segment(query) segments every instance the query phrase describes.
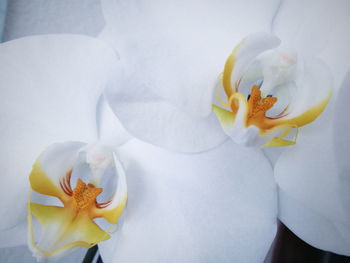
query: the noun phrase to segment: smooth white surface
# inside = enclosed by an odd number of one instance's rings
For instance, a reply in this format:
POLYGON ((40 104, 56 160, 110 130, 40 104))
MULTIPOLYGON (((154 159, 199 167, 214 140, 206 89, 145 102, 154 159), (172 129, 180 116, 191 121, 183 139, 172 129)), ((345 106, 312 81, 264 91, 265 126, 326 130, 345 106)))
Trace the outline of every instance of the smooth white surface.
POLYGON ((316 1, 312 0, 283 0, 272 27, 274 33, 289 47, 301 53, 305 56, 315 56, 323 59, 331 69, 335 77, 335 89, 339 88, 349 67, 349 59, 348 48, 350 44, 350 35, 348 35, 350 2, 346 0, 339 0, 335 1, 329 0, 320 0, 316 1))
MULTIPOLYGON (((23 263, 21 262, 30 263, 37 263, 38 261, 33 257, 32 257, 31 253, 27 247, 25 246, 16 246, 18 247, 5 248, 1 248, 0 252, 0 259, 1 263, 23 263)), ((69 263, 73 263, 82 262, 87 250, 84 247, 73 252, 64 258, 59 261, 60 262, 69 263)), ((49 261, 41 261, 44 263, 51 262, 49 261)))
POLYGON ((4 41, 7 41, 26 36, 46 34, 80 34, 92 36, 96 36, 102 29, 104 24, 100 0, 29 0, 10 0, 6 11, 6 20, 4 32, 4 41))
POLYGON ((114 146, 116 147, 126 142, 133 137, 126 131, 124 127, 120 121, 115 115, 109 105, 107 101, 103 95, 100 96, 97 108, 97 128, 98 137, 101 143, 110 146, 114 146))
POLYGON ((276 227, 276 189, 269 163, 261 153, 255 150, 237 146, 231 142, 226 143, 216 149, 209 152, 193 155, 172 153, 150 145, 137 140, 132 140, 123 146, 119 152, 126 169, 129 198, 124 223, 121 228, 113 237, 111 241, 104 242, 99 245, 104 262, 108 263, 117 262, 192 262, 262 262, 275 235, 276 227))
POLYGON ((115 93, 110 101, 111 106, 126 128, 131 134, 145 141, 174 150, 198 152, 214 147, 224 141, 225 137, 214 116, 210 114, 214 90, 227 58, 236 44, 244 37, 250 33, 262 31, 270 31, 270 25, 278 4, 276 0, 259 1, 227 0, 218 2, 210 1, 162 1, 158 0, 148 1, 122 1, 106 0, 101 2, 107 26, 100 37, 110 41, 120 56, 120 77, 114 86, 109 87, 108 95, 115 93))
MULTIPOLYGON (((70 35, 49 35, 45 36, 30 37, 4 43, 0 47, 0 71, 1 93, 0 116, 1 150, 0 165, 2 169, 1 180, 4 187, 0 194, 1 199, 0 208, 0 229, 5 230, 13 227, 26 218, 26 204, 29 184, 28 177, 32 164, 41 152, 49 145, 55 142, 66 141, 92 141, 96 139, 96 106, 97 100, 109 77, 115 60, 114 52, 101 41, 87 37, 70 35)), ((13 236, 21 243, 25 243, 26 239, 21 236, 13 236)))
MULTIPOLYGON (((277 161, 275 172, 277 182, 280 187, 280 218, 295 234, 308 243, 318 248, 341 254, 350 255, 350 239, 349 224, 350 220, 349 207, 349 193, 344 189, 349 189, 348 169, 344 159, 348 160, 348 153, 350 149, 347 126, 349 121, 348 107, 349 95, 349 80, 347 79, 340 90, 345 74, 349 69, 349 63, 350 57, 348 51, 350 40, 348 32, 350 1, 333 1, 323 0, 316 1, 284 1, 276 18, 274 28, 278 36, 286 40, 299 51, 307 55, 317 56, 324 60, 331 69, 334 76, 334 92, 332 101, 323 114, 312 124, 300 130, 298 141, 297 145, 286 150, 277 161), (294 19, 297 14, 298 20, 294 19)), ((315 85, 314 91, 317 95, 319 85, 315 85)))

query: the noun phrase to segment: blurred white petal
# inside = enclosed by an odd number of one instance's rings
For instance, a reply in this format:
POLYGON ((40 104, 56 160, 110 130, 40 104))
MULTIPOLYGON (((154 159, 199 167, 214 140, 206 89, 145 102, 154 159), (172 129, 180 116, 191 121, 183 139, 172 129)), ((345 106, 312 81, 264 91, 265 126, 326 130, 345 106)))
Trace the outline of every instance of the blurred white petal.
POLYGON ((306 56, 316 56, 324 60, 331 69, 336 78, 335 89, 339 88, 344 77, 348 69, 349 63, 348 48, 350 44, 349 26, 350 20, 349 14, 350 6, 350 2, 346 0, 340 0, 336 1, 330 0, 309 0, 303 1, 283 0, 280 9, 273 24, 273 32, 285 43, 290 47, 294 49, 298 52, 306 56))
MULTIPOLYGON (((348 27, 350 20, 348 13, 350 2, 341 0, 336 2, 328 0, 320 1, 304 1, 301 6, 298 1, 284 1, 274 23, 274 32, 291 46, 306 55, 319 57, 330 67, 334 76, 334 90, 332 102, 321 118, 304 129, 300 136, 298 146, 283 153, 277 162, 275 169, 275 175, 280 188, 280 218, 296 235, 315 247, 341 254, 350 255, 349 200, 348 196, 349 180, 347 174, 347 167, 345 159, 350 149, 347 128, 348 124, 349 76, 344 81, 344 77, 349 68, 349 57, 348 49, 350 42, 348 27), (298 19, 294 19, 297 14, 298 19)), ((322 79, 325 75, 321 74, 314 79, 314 91, 317 95, 319 86, 324 84, 322 79)))
POLYGON ((0 165, 2 169, 2 179, 7 188, 0 192, 2 201, 0 205, 1 224, 0 229, 5 230, 13 227, 20 222, 25 220, 27 195, 28 191, 28 177, 32 164, 41 151, 54 142, 68 140, 90 141, 96 139, 96 104, 100 93, 106 85, 116 59, 113 51, 100 41, 88 37, 69 35, 48 35, 23 38, 5 43, 0 45, 0 65, 1 99, 0 112, 1 152, 0 165))
POLYGON ((282 154, 275 167, 275 176, 280 189, 280 218, 292 231, 305 241, 314 246, 321 249, 341 254, 350 255, 350 201, 348 191, 350 184, 348 157, 350 146, 349 131, 346 129, 350 120, 348 115, 350 95, 349 91, 350 79, 348 75, 335 101, 317 121, 306 128, 307 132, 301 133, 297 147, 290 149, 282 154))
POLYGON ((125 129, 120 121, 113 112, 105 97, 102 95, 99 100, 97 108, 97 120, 98 132, 99 142, 106 145, 113 146, 118 146, 126 142, 132 138, 131 136, 125 129))
POLYGON ((158 97, 151 96, 144 87, 133 85, 133 81, 119 77, 116 87, 127 87, 118 93, 114 92, 115 86, 110 86, 105 95, 116 116, 120 119, 125 128, 134 136, 143 140, 172 150, 184 152, 198 152, 209 149, 223 142, 227 137, 223 132, 215 116, 211 115, 206 118, 193 118, 187 113, 177 108, 173 105, 158 97))
POLYGON ((122 163, 129 163, 126 167, 129 195, 127 212, 123 226, 117 235, 113 236, 111 242, 103 242, 99 245, 104 262, 225 262, 262 262, 270 246, 275 234, 276 226, 276 197, 275 186, 270 165, 262 154, 256 150, 241 147, 229 142, 211 151, 194 155, 189 155, 169 152, 141 142, 137 140, 133 140, 122 146, 119 153, 124 158, 122 163))
POLYGON ((14 247, 26 244, 26 240, 28 228, 27 223, 28 222, 24 221, 15 226, 1 231, 0 240, 0 248, 14 247))

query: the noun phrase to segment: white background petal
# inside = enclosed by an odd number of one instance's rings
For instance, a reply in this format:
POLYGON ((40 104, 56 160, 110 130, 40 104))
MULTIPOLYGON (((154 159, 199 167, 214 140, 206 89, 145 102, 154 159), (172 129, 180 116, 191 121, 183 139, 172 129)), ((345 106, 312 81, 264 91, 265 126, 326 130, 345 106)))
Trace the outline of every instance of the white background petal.
MULTIPOLYGON (((31 253, 26 246, 21 246, 17 247, 13 247, 9 248, 1 249, 1 262, 4 263, 22 262, 29 263, 37 263, 38 261, 33 257, 32 257, 31 253)), ((74 263, 81 262, 84 257, 86 253, 86 249, 79 249, 77 250, 72 252, 69 256, 64 258, 64 262, 67 263, 74 263)))
POLYGON ((126 142, 132 138, 130 134, 126 131, 119 119, 117 118, 113 112, 104 96, 102 95, 99 100, 97 108, 97 119, 98 135, 100 143, 111 146, 118 146, 126 142))
MULTIPOLYGON (((333 99, 325 112, 313 123, 301 129, 297 145, 285 151, 277 162, 275 169, 275 175, 280 188, 280 218, 292 231, 305 241, 318 248, 342 254, 350 255, 350 240, 348 202, 348 193, 343 190, 350 185, 342 169, 345 151, 350 150, 346 137, 346 122, 348 118, 348 112, 340 107, 346 108, 349 100, 348 93, 343 90, 348 90, 348 80, 341 93, 337 94, 347 70, 350 57, 348 51, 350 40, 348 29, 350 19, 348 15, 350 1, 335 1, 323 0, 319 1, 284 1, 275 22, 274 30, 285 41, 289 41, 298 51, 310 56, 317 56, 324 60, 333 72, 335 79, 333 99), (298 20, 294 19, 297 14, 298 20)), ((314 91, 317 92, 317 84, 314 91)))
POLYGON ((349 91, 350 81, 348 77, 338 95, 337 103, 332 103, 321 117, 301 132, 297 145, 283 153, 276 165, 275 170, 276 179, 280 187, 280 218, 289 228, 305 241, 318 248, 336 253, 350 255, 350 203, 349 194, 350 182, 348 158, 348 153, 350 149, 350 139, 347 124, 350 120, 348 115, 350 95, 349 91))
POLYGON ((40 153, 51 143, 69 140, 89 141, 95 139, 96 135, 95 109, 98 97, 101 91, 105 86, 115 59, 114 52, 101 42, 87 37, 69 35, 29 37, 5 43, 0 46, 0 71, 1 93, 0 116, 1 152, 0 165, 2 169, 1 180, 4 187, 1 196, 0 210, 1 216, 0 229, 4 230, 13 227, 19 222, 25 220, 26 210, 25 204, 28 191, 28 177, 32 164, 40 153))
POLYGON ((216 82, 223 69, 225 62, 235 45, 245 36, 256 31, 269 31, 271 21, 278 4, 277 0, 258 1, 228 0, 218 2, 210 1, 161 1, 157 0, 136 2, 107 0, 102 2, 104 14, 106 19, 106 27, 101 37, 111 40, 120 56, 122 69, 122 79, 110 90, 128 99, 122 103, 128 105, 137 102, 143 103, 138 112, 132 108, 126 118, 124 110, 120 110, 119 101, 114 101, 112 107, 117 111, 125 126, 132 134, 158 145, 164 146, 176 150, 187 151, 186 146, 195 149, 192 151, 200 151, 214 145, 223 140, 223 136, 217 132, 212 123, 204 125, 205 120, 197 120, 193 117, 199 118, 209 116, 216 82), (194 137, 203 137, 202 144, 198 143, 198 138, 193 139, 194 146, 189 144, 194 137), (180 125, 187 133, 188 138, 184 137, 180 129, 180 125), (162 98, 176 106, 161 102, 162 98), (139 125, 134 124, 134 119, 138 119, 139 125), (159 114, 153 112, 155 108, 159 109, 159 114), (159 126, 168 128, 158 131, 159 126), (168 130, 175 131, 170 134, 168 130))
POLYGON ((58 0, 37 0, 28 2, 27 0, 9 0, 8 3, 6 13, 6 20, 3 40, 6 41, 26 36, 32 35, 61 33, 80 34, 96 36, 103 27, 104 23, 101 7, 100 0, 58 0))
POLYGON ((317 0, 319 1, 309 0, 304 1, 298 0, 283 0, 273 25, 273 31, 277 36, 281 38, 282 42, 290 47, 295 49, 298 53, 308 56, 317 56, 324 60, 331 68, 336 78, 335 88, 339 88, 340 85, 348 68, 349 63, 348 48, 350 44, 350 36, 348 32, 350 20, 349 14, 350 6, 350 2, 346 0, 317 0))
POLYGON ((115 234, 110 242, 104 242, 99 245, 104 262, 214 262, 262 262, 275 235, 276 207, 276 196, 275 187, 270 166, 262 154, 254 150, 237 146, 229 141, 217 149, 201 154, 191 155, 171 153, 133 139, 120 149, 120 155, 126 167, 127 180, 129 197, 124 224, 119 231, 115 234))
POLYGON ((151 96, 144 87, 139 86, 130 79, 122 77, 115 84, 119 87, 127 87, 118 93, 113 92, 114 85, 109 86, 105 94, 113 111, 131 135, 143 140, 172 150, 184 152, 198 152, 209 149, 223 142, 227 138, 214 114, 206 118, 192 118, 188 113, 177 108, 163 99, 156 96, 151 96))

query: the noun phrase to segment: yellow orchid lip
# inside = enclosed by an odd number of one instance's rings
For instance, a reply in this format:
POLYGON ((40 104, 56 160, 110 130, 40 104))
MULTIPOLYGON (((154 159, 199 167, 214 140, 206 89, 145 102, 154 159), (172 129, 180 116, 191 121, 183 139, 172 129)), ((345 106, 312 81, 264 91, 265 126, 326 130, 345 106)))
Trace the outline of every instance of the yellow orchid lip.
POLYGON ((89 248, 101 242, 110 238, 110 231, 113 225, 116 225, 125 207, 127 198, 125 176, 119 163, 116 163, 116 169, 118 173, 118 183, 116 191, 110 200, 103 202, 97 202, 97 196, 101 194, 105 189, 97 187, 92 183, 85 183, 81 178, 77 178, 76 185, 73 189, 71 185, 74 163, 77 162, 78 153, 83 145, 79 144, 73 145, 72 151, 72 143, 53 144, 45 151, 41 155, 35 163, 29 177, 30 183, 32 190, 42 195, 57 197, 64 206, 58 206, 29 202, 28 209, 29 244, 34 255, 38 258, 57 256, 65 252, 80 246, 82 247, 89 248), (105 231, 93 220, 97 218, 103 218, 111 224, 109 230, 105 231), (32 217, 34 216, 40 224, 41 232, 40 236, 35 235, 35 231, 32 217), (65 153, 69 158, 65 158, 59 155, 59 153, 65 153))
MULTIPOLYGON (((262 38, 272 38, 266 35, 264 36, 249 36, 236 46, 231 54, 226 61, 222 77, 222 84, 218 89, 217 101, 220 105, 213 105, 213 110, 220 122, 224 130, 231 138, 239 143, 250 145, 257 144, 261 146, 286 146, 295 144, 298 128, 313 122, 324 110, 330 100, 332 92, 330 88, 317 103, 311 103, 300 112, 294 111, 288 105, 275 116, 267 116, 267 111, 273 108, 276 103, 279 99, 278 96, 268 95, 264 96, 260 86, 252 84, 250 92, 246 98, 240 91, 241 82, 245 73, 242 69, 242 64, 246 67, 245 71, 256 57, 259 53, 255 54, 248 61, 245 57, 249 51, 249 47, 253 45, 252 52, 259 45, 259 41, 266 41, 262 38), (296 135, 293 141, 286 139, 292 129, 296 129, 296 135), (238 63, 242 75, 235 76, 236 80, 232 83, 233 77, 237 70, 235 72, 238 63), (225 92, 227 103, 221 98, 220 91, 221 87, 225 92), (255 142, 248 142, 252 140, 255 142)), ((275 64, 270 68, 281 68, 281 70, 288 70, 288 63, 295 65, 296 60, 283 54, 281 55, 284 65, 275 64)), ((303 99, 295 96, 293 100, 303 99)), ((272 45, 266 49, 272 49, 272 45)), ((280 74, 280 72, 275 72, 276 75, 280 74)), ((295 81, 295 79, 291 79, 290 81, 295 81)))

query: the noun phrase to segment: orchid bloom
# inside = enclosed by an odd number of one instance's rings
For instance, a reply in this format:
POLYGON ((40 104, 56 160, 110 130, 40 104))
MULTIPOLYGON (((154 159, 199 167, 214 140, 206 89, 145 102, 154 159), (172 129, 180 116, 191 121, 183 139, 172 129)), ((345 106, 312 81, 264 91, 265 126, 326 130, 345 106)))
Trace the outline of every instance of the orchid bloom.
POLYGON ((123 227, 108 240, 98 243, 105 262, 117 261, 130 262, 181 262, 185 261, 200 262, 207 260, 229 261, 233 259, 259 262, 264 258, 275 235, 277 206, 276 189, 270 165, 263 155, 254 149, 238 148, 229 141, 214 150, 196 155, 182 154, 168 151, 134 139, 118 147, 114 154, 104 147, 99 147, 92 143, 98 138, 105 144, 110 145, 118 134, 118 129, 112 131, 111 138, 106 139, 113 127, 114 115, 102 112, 101 132, 96 127, 95 110, 100 90, 109 85, 108 80, 115 75, 115 53, 100 42, 87 37, 69 36, 38 36, 19 39, 0 45, 2 81, 7 85, 2 94, 6 104, 2 104, 3 132, 3 147, 8 151, 1 159, 6 176, 2 177, 7 187, 0 195, 6 202, 1 203, 1 246, 21 245, 25 242, 26 231, 20 231, 29 217, 29 241, 36 257, 59 256, 73 246, 89 246, 107 237, 109 226, 100 225, 105 234, 93 224, 91 219, 99 215, 114 223, 124 203, 123 195, 125 191, 122 171, 118 159, 123 163, 128 184, 128 205, 123 227), (103 172, 117 169, 120 183, 115 190, 113 180, 110 187, 116 191, 116 196, 109 205, 105 204, 109 199, 98 199, 106 190, 103 184, 103 172), (28 174, 32 190, 28 215, 26 206, 28 196, 28 174), (258 167, 251 169, 250 162, 259 163, 258 167), (110 218, 112 207, 117 212, 110 218), (99 192, 103 189, 95 202, 94 198, 99 192), (87 145, 79 141, 92 142, 87 145), (249 253, 253 246, 255 253, 249 253), (64 143, 52 144, 57 141, 64 143))
POLYGON ((112 123, 118 121, 105 103, 96 111, 100 94, 117 73, 115 52, 100 41, 85 37, 62 35, 28 37, 0 44, 2 85, 1 124, 3 153, 0 160, 4 172, 2 179, 6 187, 1 193, 1 232, 0 236, 1 246, 16 246, 26 244, 27 228, 29 224, 29 244, 36 258, 56 258, 66 255, 65 260, 70 260, 71 254, 65 254, 78 246, 90 246, 100 241, 99 246, 104 262, 120 261, 125 262, 202 262, 206 260, 228 262, 232 260, 258 262, 263 260, 275 236, 277 207, 276 188, 269 163, 260 151, 235 146, 230 140, 212 151, 191 155, 172 152, 135 139, 125 142, 129 138, 119 138, 122 127, 112 123), (124 173, 119 161, 124 166, 128 189, 128 204, 123 219, 123 224, 111 238, 104 241, 115 228, 110 229, 110 223, 115 223, 125 202, 124 173), (116 193, 111 203, 107 204, 112 194, 116 193), (32 190, 28 201, 29 182, 32 190), (100 128, 96 128, 96 114, 99 118, 97 122, 100 128), (253 168, 249 167, 252 162, 258 164, 253 168))
MULTIPOLYGON (((279 186, 279 218, 297 235, 314 247, 350 256, 348 227, 349 221, 347 190, 348 182, 346 158, 349 147, 346 131, 346 111, 340 110, 348 99, 339 97, 338 91, 348 67, 347 49, 349 42, 347 35, 349 2, 345 1, 336 2, 325 0, 315 2, 310 0, 302 3, 298 1, 285 1, 277 3, 266 1, 255 1, 253 7, 240 1, 212 3, 206 1, 186 3, 179 1, 164 4, 147 1, 130 4, 122 1, 102 1, 106 27, 100 37, 113 44, 120 57, 118 75, 114 85, 109 86, 106 92, 110 106, 128 131, 136 137, 156 145, 180 152, 200 152, 214 148, 229 138, 240 144, 251 146, 286 146, 280 156, 270 156, 276 179, 279 186), (239 42, 250 33, 271 30, 277 37, 268 34, 251 36, 239 42), (237 42, 241 44, 231 53, 237 42), (277 49, 280 39, 283 46, 277 49), (222 92, 217 97, 216 90, 222 92)), ((107 259, 112 254, 103 251, 107 259)))
MULTIPOLYGON (((213 150, 194 155, 173 152, 134 139, 117 148, 116 154, 124 166, 128 187, 128 204, 123 225, 111 239, 98 243, 104 262, 120 261, 125 262, 202 262, 207 260, 224 262, 239 261, 262 262, 275 236, 277 207, 276 188, 269 163, 263 154, 255 149, 236 147, 233 142, 227 141, 213 150), (256 164, 252 169, 251 162, 256 164)), ((41 164, 41 170, 52 180, 55 197, 44 195, 46 202, 40 205, 56 205, 50 202, 62 199, 59 210, 63 211, 61 218, 68 218, 66 211, 77 211, 77 198, 83 191, 78 189, 94 189, 95 195, 101 187, 98 183, 89 188, 89 179, 79 175, 85 170, 81 166, 86 167, 92 179, 97 175, 88 152, 94 149, 77 142, 93 143, 97 139, 95 123, 96 117, 95 107, 101 90, 106 87, 105 98, 110 102, 117 98, 127 104, 128 98, 124 96, 110 97, 114 84, 106 80, 119 81, 118 75, 123 57, 115 64, 116 54, 99 41, 75 36, 38 36, 11 41, 0 46, 2 71, 4 84, 2 98, 10 103, 4 104, 1 112, 11 114, 2 127, 7 133, 2 137, 9 150, 2 158, 2 166, 10 176, 3 179, 7 186, 1 197, 8 201, 1 204, 2 221, 1 244, 6 246, 23 244, 25 233, 20 233, 18 228, 25 226, 28 176, 32 172, 30 179, 33 189, 30 202, 37 203, 36 197, 43 197, 43 189, 36 185, 46 178, 32 166, 36 159, 41 164), (67 147, 72 149, 60 155, 58 150, 67 147), (68 141, 76 142, 71 144, 51 144, 68 141), (79 176, 85 185, 76 183, 79 176), (17 165, 19 153, 21 157, 21 166, 17 165), (19 97, 23 88, 25 93, 23 97, 19 97), (58 154, 52 159, 53 152, 58 154)), ((39 205, 31 204, 29 217, 32 215, 35 244, 51 254, 64 245, 37 235, 35 221, 40 224, 39 205)), ((89 198, 82 206, 92 203, 90 213, 82 211, 78 215, 89 223, 96 204, 89 198)), ((46 233, 53 229, 54 238, 67 237, 65 233, 45 225, 42 229, 46 233)), ((125 107, 126 112, 135 110, 143 112, 142 103, 125 107)), ((216 129, 221 143, 226 138, 219 125, 216 129)), ((97 195, 97 205, 109 200, 99 200, 97 195)), ((213 114, 212 123, 219 124, 213 114)), ((77 240, 66 239, 68 244, 77 240)), ((134 86, 124 86, 126 91, 134 86)), ((41 223, 47 224, 44 217, 41 223)), ((97 242, 89 237, 88 241, 97 242)), ((47 213, 41 215, 49 217, 47 213)))
MULTIPOLYGON (((99 97, 109 78, 116 60, 114 51, 101 41, 87 37, 68 35, 50 35, 24 38, 0 44, 2 93, 1 116, 2 147, 1 166, 4 173, 2 178, 6 185, 1 194, 1 238, 1 246, 11 246, 23 244, 26 240, 25 228, 28 227, 28 244, 37 259, 51 257, 57 258, 78 247, 89 247, 110 238, 110 233, 115 231, 126 204, 127 193, 125 172, 113 144, 108 144, 107 135, 103 137, 96 127, 96 107, 99 97), (27 188, 30 181, 31 191, 27 188)), ((107 109, 101 100, 100 120, 104 122, 109 117, 107 109)), ((109 122, 109 132, 117 127, 112 118, 109 122)))
POLYGON ((236 143, 251 146, 283 146, 295 144, 295 141, 285 140, 293 128, 298 128, 314 121, 322 112, 328 103, 331 96, 332 80, 331 73, 321 60, 314 59, 300 63, 295 55, 273 48, 280 43, 279 38, 266 34, 255 34, 244 39, 238 44, 226 62, 222 77, 222 88, 226 95, 226 101, 222 100, 219 92, 218 96, 219 106, 214 105, 213 109, 220 121, 226 134, 232 138, 236 143), (317 93, 312 91, 317 85, 317 93), (248 95, 244 95, 245 90, 248 95))
MULTIPOLYGON (((19 245, 23 243, 23 222, 27 216, 25 204, 27 199, 26 178, 36 157, 43 169, 55 184, 56 196, 63 199, 60 210, 77 210, 78 205, 93 208, 106 201, 80 202, 78 197, 88 189, 97 194, 98 183, 88 186, 90 179, 74 184, 73 178, 81 173, 80 165, 87 166, 92 179, 98 178, 107 166, 103 158, 90 158, 92 152, 102 148, 85 147, 83 143, 51 144, 56 141, 78 141, 93 142, 96 138, 95 130, 96 101, 103 87, 107 86, 104 95, 114 112, 131 134, 147 142, 170 149, 171 151, 134 139, 118 147, 117 154, 125 167, 128 184, 128 210, 123 227, 109 240, 99 244, 104 262, 233 262, 262 262, 275 235, 277 211, 277 198, 272 169, 262 152, 256 148, 240 146, 229 140, 227 134, 212 111, 212 105, 225 61, 235 44, 251 32, 269 31, 271 24, 283 43, 291 43, 290 39, 284 40, 284 15, 293 3, 288 2, 279 7, 278 1, 253 1, 254 9, 244 1, 225 1, 218 3, 206 1, 139 2, 102 0, 106 26, 101 37, 113 44, 120 58, 115 66, 115 53, 98 41, 88 38, 48 36, 32 37, 10 42, 0 46, 3 92, 2 118, 3 143, 6 153, 1 158, 6 188, 1 194, 2 200, 9 200, 1 203, 1 246, 19 245), (52 152, 67 146, 75 148, 53 158, 48 158, 52 152), (52 169, 56 163, 68 159, 67 169, 52 169), (178 152, 200 152, 194 156, 178 152), (180 15, 182 19, 168 19, 180 15), (112 78, 114 83, 106 82, 112 78)), ((275 165, 274 171, 279 185, 279 216, 297 235, 313 245, 337 253, 348 254, 348 201, 346 193, 347 164, 345 154, 349 144, 344 129, 335 129, 336 125, 343 125, 344 109, 347 105, 346 80, 340 98, 336 89, 342 76, 336 77, 334 97, 339 101, 329 122, 331 103, 316 121, 305 127, 300 133, 298 144, 286 150, 275 165), (314 151, 321 149, 325 157, 321 164, 314 151), (336 124, 327 128, 318 127, 319 122, 336 124), (328 241, 318 233, 331 237, 328 241), (325 158, 331 152, 331 158, 325 158)), ((347 46, 347 41, 340 42, 336 30, 333 45, 337 48, 325 50, 325 62, 337 71, 347 63, 339 64, 339 55, 332 53, 347 46)), ((299 65, 301 57, 287 56, 287 60, 277 52, 272 60, 267 60, 266 69, 274 62, 299 65)), ((295 74, 293 66, 286 71, 289 80, 297 80, 302 74, 295 74)), ((286 140, 280 133, 264 140, 276 138, 286 140)), ((81 218, 92 218, 79 208, 81 218)), ((252 87, 267 84, 259 82, 247 87, 249 93, 252 87)), ((253 125, 241 126, 242 135, 253 125)), ((298 53, 304 42, 296 40, 298 53)), ((252 142, 264 134, 255 132, 252 142)), ((37 245, 46 245, 45 239, 39 239, 37 245)), ((243 77, 238 86, 242 92, 244 81, 243 77)), ((33 180, 32 188, 42 191, 33 180)), ((31 180, 38 176, 34 167, 31 180)), ((317 9, 308 3, 313 15, 317 9)), ((37 195, 35 191, 31 196, 33 204, 37 195)), ((329 6, 321 5, 321 10, 329 10, 329 6)), ((346 20, 344 14, 340 11, 339 18, 346 20)), ((254 53, 253 58, 265 60, 254 53)), ((275 106, 285 96, 279 96, 275 106)), ((50 252, 61 245, 56 243, 50 252)), ((232 138, 243 138, 234 133, 232 138)), ((30 209, 30 216, 37 212, 30 209)))
POLYGON ((118 221, 125 207, 127 195, 126 186, 126 180, 123 168, 116 155, 96 145, 88 147, 86 144, 78 142, 65 142, 67 143, 54 144, 43 152, 34 164, 29 177, 31 187, 35 192, 43 195, 56 197, 64 206, 54 205, 48 200, 44 203, 32 202, 28 203, 29 244, 36 258, 52 257, 78 247, 84 247, 88 248, 111 238, 110 233, 113 229, 113 225, 117 225, 118 221), (95 218, 103 218, 111 224, 109 228, 104 229, 95 222, 95 218), (37 219, 41 225, 40 236, 35 231, 32 217, 37 219), (85 170, 88 163, 91 174, 85 170), (119 179, 112 181, 116 173, 119 179), (103 176, 109 179, 103 183, 103 176), (80 155, 84 155, 83 160, 79 160, 80 155), (100 196, 105 197, 102 203, 100 196))

